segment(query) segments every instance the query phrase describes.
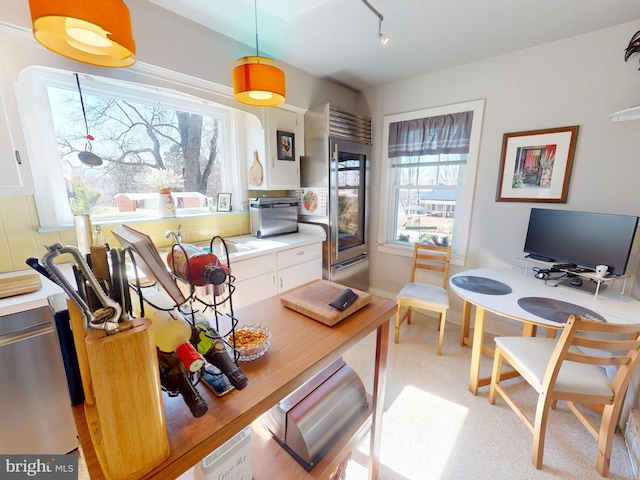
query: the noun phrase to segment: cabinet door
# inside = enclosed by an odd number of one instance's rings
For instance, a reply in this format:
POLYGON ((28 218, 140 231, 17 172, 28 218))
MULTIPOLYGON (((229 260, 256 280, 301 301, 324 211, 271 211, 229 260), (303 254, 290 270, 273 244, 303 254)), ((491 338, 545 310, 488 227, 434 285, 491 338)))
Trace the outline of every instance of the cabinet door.
POLYGON ((316 258, 309 261, 298 264, 278 270, 278 294, 314 280, 322 278, 322 258, 316 258))
POLYGON ((299 126, 297 113, 279 108, 268 108, 265 115, 266 154, 267 160, 265 167, 265 181, 267 190, 282 190, 300 188, 300 155, 304 154, 303 147, 303 131, 299 126), (290 159, 280 160, 278 153, 281 149, 279 132, 284 132, 293 135, 293 152, 290 159))
POLYGON ((276 294, 275 276, 274 272, 269 272, 234 284, 236 288, 232 298, 234 310, 238 309, 251 304, 256 303, 276 294))
MULTIPOLYGON (((0 89, 0 167, 2 174, 0 177, 0 193, 4 193, 1 189, 13 188, 18 189, 22 187, 22 184, 14 146, 9 128, 9 124, 6 106, 4 100, 2 91, 0 89)), ((13 193, 9 191, 5 193, 13 193)))

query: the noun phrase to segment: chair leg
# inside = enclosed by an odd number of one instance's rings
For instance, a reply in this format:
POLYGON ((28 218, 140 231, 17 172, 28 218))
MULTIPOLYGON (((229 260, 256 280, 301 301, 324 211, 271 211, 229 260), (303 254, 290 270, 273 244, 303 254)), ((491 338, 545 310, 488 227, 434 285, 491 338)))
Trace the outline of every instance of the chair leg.
POLYGON ((614 405, 608 405, 604 406, 598 437, 598 443, 596 465, 596 469, 602 477, 608 477, 610 467, 612 443, 614 438, 614 434, 621 407, 617 404, 623 403, 618 399, 614 405))
POLYGON ((446 310, 445 310, 440 313, 439 332, 439 337, 437 351, 437 355, 440 356, 442 355, 442 350, 443 346, 445 329, 446 319, 446 310))
POLYGON ((548 416, 551 406, 555 404, 554 400, 549 398, 544 392, 539 397, 537 405, 533 435, 532 462, 537 469, 541 469, 543 464, 543 459, 545 439, 546 429, 548 416))
POLYGON ((496 386, 499 383, 503 360, 502 351, 497 345, 494 354, 494 360, 493 364, 491 380, 490 385, 489 397, 488 397, 490 404, 494 405, 495 403, 497 393, 496 386))
POLYGON ((412 307, 407 307, 407 324, 410 325, 411 323, 411 319, 412 307))

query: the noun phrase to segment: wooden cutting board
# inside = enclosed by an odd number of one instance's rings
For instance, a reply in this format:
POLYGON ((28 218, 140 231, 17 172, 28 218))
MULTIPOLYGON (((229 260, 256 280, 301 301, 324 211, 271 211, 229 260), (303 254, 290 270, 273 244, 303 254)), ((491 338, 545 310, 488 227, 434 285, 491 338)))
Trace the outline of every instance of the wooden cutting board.
POLYGON ((366 292, 351 288, 352 291, 358 295, 356 301, 345 310, 341 312, 328 304, 341 294, 347 287, 343 285, 323 280, 316 280, 288 292, 281 296, 281 303, 285 306, 329 326, 333 326, 356 311, 370 303, 372 299, 372 295, 366 292))
POLYGON ((249 170, 249 176, 248 180, 250 184, 254 186, 258 186, 262 185, 263 177, 263 168, 259 160, 257 151, 254 151, 254 160, 249 170))
POLYGON ((41 278, 40 274, 27 274, 25 275, 21 275, 0 279, 0 298, 4 298, 21 294, 34 292, 38 290, 42 287, 41 278))

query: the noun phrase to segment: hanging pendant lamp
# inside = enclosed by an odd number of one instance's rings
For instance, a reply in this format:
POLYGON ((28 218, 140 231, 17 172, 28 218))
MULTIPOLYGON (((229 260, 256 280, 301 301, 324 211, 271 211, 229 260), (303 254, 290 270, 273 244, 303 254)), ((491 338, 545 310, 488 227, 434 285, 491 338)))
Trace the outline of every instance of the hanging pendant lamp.
POLYGON ((129 10, 122 0, 29 0, 34 36, 37 41, 53 52, 78 61, 99 66, 119 68, 131 66, 135 61, 135 43, 132 36, 129 10))
POLYGON ((284 103, 286 97, 284 72, 278 68, 274 60, 259 56, 257 17, 257 1, 254 2, 256 33, 256 55, 240 58, 233 72, 234 98, 241 103, 256 106, 275 106, 284 103))

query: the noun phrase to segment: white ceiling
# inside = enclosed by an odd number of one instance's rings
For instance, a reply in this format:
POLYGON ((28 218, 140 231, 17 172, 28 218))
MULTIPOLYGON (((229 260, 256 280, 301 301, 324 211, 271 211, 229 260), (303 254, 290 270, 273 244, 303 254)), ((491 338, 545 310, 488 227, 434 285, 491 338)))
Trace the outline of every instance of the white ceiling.
MULTIPOLYGON (((285 62, 319 77, 329 79, 358 91, 398 80, 455 66, 608 27, 640 19, 640 0, 368 0, 383 16, 382 33, 390 37, 390 42, 383 47, 378 38, 378 17, 360 0, 256 0, 260 54, 285 62)), ((254 0, 149 0, 149 1, 247 45, 246 55, 254 55, 256 51, 254 0)), ((624 43, 613 55, 619 55, 623 62, 624 43)), ((636 32, 629 30, 629 39, 636 32)))

